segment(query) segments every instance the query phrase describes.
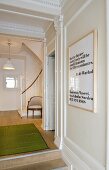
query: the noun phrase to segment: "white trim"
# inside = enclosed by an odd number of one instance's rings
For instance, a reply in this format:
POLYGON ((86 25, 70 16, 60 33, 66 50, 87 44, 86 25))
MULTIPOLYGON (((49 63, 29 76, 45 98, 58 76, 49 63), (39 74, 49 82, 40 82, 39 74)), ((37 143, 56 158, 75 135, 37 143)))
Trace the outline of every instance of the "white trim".
POLYGON ((60 147, 58 148, 62 149, 63 137, 63 127, 64 129, 63 118, 64 118, 63 115, 63 93, 64 93, 63 89, 64 91, 63 86, 63 62, 64 64, 63 58, 64 60, 63 55, 63 39, 64 41, 63 37, 63 18, 61 15, 61 18, 62 20, 58 20, 57 24, 58 22, 58 25, 56 27, 58 28, 56 32, 56 39, 55 43, 56 42, 55 46, 56 50, 55 49, 56 53, 56 63, 57 67, 56 72, 57 78, 56 76, 57 81, 56 88, 56 115, 55 113, 56 117, 56 136, 54 137, 58 138, 59 136, 60 140, 60 147), (58 95, 59 97, 59 93, 58 89, 60 89, 61 90, 60 95, 61 93, 60 100, 61 100, 60 103, 61 107, 60 105, 60 114, 58 108, 59 103, 58 100, 59 102, 58 95), (61 58, 60 71, 58 68, 58 62, 60 56, 61 58), (60 138, 59 135, 59 113, 60 115, 60 122, 61 120, 60 125, 60 138), (58 74, 62 75, 60 76, 61 78, 60 83, 59 85, 58 78, 58 74), (60 54, 59 53, 59 43, 61 47, 60 54), (58 87, 61 86, 61 89, 58 87))
POLYGON ((64 87, 63 83, 64 77, 63 72, 64 74, 64 66, 63 68, 64 61, 64 56, 63 58, 64 53, 63 52, 64 48, 63 44, 64 46, 63 40, 64 42, 64 37, 63 24, 63 20, 60 22, 61 26, 60 24, 61 30, 61 35, 60 33, 61 37, 61 43, 60 41, 61 47, 61 146, 63 142, 64 127, 64 123, 63 125, 64 121, 63 123, 64 119, 64 113, 63 115, 64 109, 63 110, 64 105, 63 97, 64 95, 63 96, 64 93, 64 87))
POLYGON ((76 144, 70 140, 70 139, 66 137, 64 140, 65 144, 64 142, 63 149, 63 153, 68 159, 73 166, 79 170, 93 170, 91 169, 100 170, 105 170, 105 167, 102 165, 90 155, 82 149, 76 144), (70 146, 69 148, 67 147, 70 146))
POLYGON ((62 148, 61 142, 61 138, 58 136, 56 137, 54 142, 56 146, 60 149, 62 148))
POLYGON ((50 21, 54 21, 54 19, 42 16, 39 16, 25 13, 13 11, 5 9, 0 9, 1 12, 10 13, 11 14, 15 14, 23 16, 30 17, 38 19, 50 21))
POLYGON ((41 126, 45 131, 47 127, 46 126, 46 113, 47 115, 46 110, 46 62, 47 52, 46 41, 45 39, 44 46, 44 56, 43 69, 43 109, 44 107, 42 117, 42 124, 41 126))
POLYGON ((106 143, 106 170, 109 170, 109 0, 106 0, 106 26, 107 30, 106 28, 107 33, 106 31, 107 35, 107 63, 106 61, 107 65, 107 71, 106 69, 107 73, 107 132, 106 136, 107 134, 106 143))
MULTIPOLYGON (((66 122, 66 105, 67 101, 66 94, 66 90, 67 86, 66 83, 64 83, 64 99, 63 97, 64 101, 64 113, 63 111, 64 117, 64 133, 63 135, 65 138, 66 134, 66 127, 67 129, 66 122)), ((64 48, 64 82, 67 82, 66 79, 66 75, 67 77, 66 73, 67 69, 66 71, 66 61, 67 63, 66 56, 67 52, 66 48, 64 48)), ((64 29, 64 47, 68 47, 67 46, 66 39, 67 34, 66 36, 66 26, 64 29)))
POLYGON ((58 67, 58 38, 56 34, 55 41, 55 68, 56 74, 55 72, 56 78, 56 85, 55 90, 56 96, 55 100, 56 98, 55 103, 55 137, 58 137, 59 135, 59 126, 58 125, 59 121, 58 116, 59 118, 58 107, 58 70, 59 72, 58 67))
MULTIPOLYGON (((48 91, 50 90, 48 89, 48 81, 47 81, 47 78, 48 76, 47 76, 48 75, 48 63, 49 63, 49 56, 52 54, 52 52, 54 52, 55 51, 55 47, 51 49, 51 51, 48 52, 48 50, 47 50, 47 54, 46 54, 46 81, 45 84, 46 84, 46 130, 50 130, 50 123, 49 122, 50 120, 49 120, 49 111, 48 110, 49 107, 48 107, 48 97, 47 96, 48 96, 48 91)), ((49 42, 49 44, 47 44, 47 49, 49 45, 51 45, 53 41, 55 42, 55 38, 54 38, 49 42)), ((56 131, 55 131, 55 136, 56 136, 56 131)), ((56 72, 55 72, 55 75, 56 75, 56 72)), ((55 79, 55 82, 56 82, 56 79, 55 79)), ((55 61, 55 62, 57 62, 55 61)), ((56 66, 56 64, 55 65, 56 66)), ((56 59, 55 59, 56 60, 56 59)), ((55 70, 54 70, 55 71, 55 70)))
MULTIPOLYGON (((54 51, 55 51, 55 48, 54 48, 50 51, 48 52, 50 53, 47 52, 48 44, 46 44, 46 55, 44 55, 44 64, 45 70, 44 68, 45 72, 45 77, 44 82, 45 86, 44 89, 45 93, 44 91, 45 96, 44 101, 45 99, 45 109, 44 114, 45 112, 44 117, 45 130, 50 130, 49 123, 48 107, 48 96, 47 98, 48 89, 47 80, 46 82, 47 78, 47 76, 48 72, 47 74, 48 70, 48 58, 50 54, 54 51)), ((53 40, 55 41, 55 39, 51 40, 49 44, 50 44, 54 41, 53 40)), ((56 135, 56 132, 55 133, 56 135)))
POLYGON ((58 75, 57 74, 58 64, 57 55, 57 51, 56 44, 57 46, 56 41, 56 35, 55 37, 55 138, 57 135, 57 123, 58 125, 57 116, 58 111, 57 113, 58 110, 57 107, 58 109, 57 95, 58 88, 57 87, 58 75))

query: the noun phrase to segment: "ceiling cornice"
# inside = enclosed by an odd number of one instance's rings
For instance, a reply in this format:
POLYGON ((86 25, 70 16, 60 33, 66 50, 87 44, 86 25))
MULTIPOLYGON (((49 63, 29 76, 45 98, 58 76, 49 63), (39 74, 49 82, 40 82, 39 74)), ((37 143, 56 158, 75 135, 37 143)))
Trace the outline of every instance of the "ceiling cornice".
POLYGON ((34 1, 36 3, 40 3, 41 5, 45 5, 45 3, 47 7, 48 6, 55 8, 59 8, 59 9, 69 0, 31 0, 34 1))
POLYGON ((47 5, 45 6, 49 6, 53 8, 59 8, 60 6, 60 0, 32 0, 33 2, 38 3, 44 6, 47 5))
POLYGON ((8 13, 13 14, 15 14, 23 16, 30 17, 34 18, 39 19, 50 21, 54 21, 54 19, 50 18, 45 17, 47 16, 38 16, 33 14, 29 14, 21 12, 14 11, 5 9, 0 9, 0 12, 8 13))
POLYGON ((69 0, 0 0, 0 11, 2 15, 0 23, 0 33, 2 34, 6 34, 22 36, 27 37, 35 37, 43 39, 45 37, 45 33, 50 26, 55 20, 56 16, 57 18, 59 17, 61 13, 61 6, 69 0), (43 23, 43 19, 46 24, 45 23, 45 27, 39 23, 39 27, 38 28, 38 24, 34 24, 39 20, 43 23), (21 19, 17 20, 17 16, 18 16, 21 15, 22 19, 22 24, 20 24, 20 20, 21 19), (27 17, 29 17, 30 23, 30 24, 31 25, 27 26, 29 24, 27 21, 27 17), (33 18, 34 20, 35 21, 31 22, 33 18), (5 18, 3 21, 3 16, 5 18), (33 24, 33 25, 31 24, 32 22, 33 24), (8 17, 5 16, 7 15, 8 17), (10 17, 13 16, 15 17, 10 17), (15 19, 16 16, 16 21, 15 19), (49 24, 48 26, 46 25, 49 24))
POLYGON ((17 10, 20 9, 33 11, 52 15, 60 15, 61 10, 59 0, 7 0, 3 1, 5 0, 0 0, 0 3, 2 7, 4 4, 4 8, 7 8, 8 6, 8 9, 12 7, 16 8, 17 10))
POLYGON ((34 37, 43 39, 45 36, 45 34, 42 29, 35 27, 30 26, 30 28, 28 25, 28 27, 25 25, 21 25, 13 23, 3 22, 0 21, 0 33, 3 34, 16 35, 20 36, 18 35, 25 37, 34 37))

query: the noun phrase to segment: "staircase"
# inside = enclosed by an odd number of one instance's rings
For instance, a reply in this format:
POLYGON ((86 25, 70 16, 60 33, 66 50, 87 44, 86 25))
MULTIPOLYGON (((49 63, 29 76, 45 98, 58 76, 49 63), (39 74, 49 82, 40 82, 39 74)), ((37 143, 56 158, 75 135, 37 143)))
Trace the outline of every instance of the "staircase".
MULTIPOLYGON (((35 165, 36 170, 37 168, 37 164, 38 166, 39 167, 47 164, 48 167, 49 165, 49 161, 50 163, 50 164, 54 161, 59 159, 62 161, 58 164, 58 168, 57 166, 54 166, 53 170, 62 170, 60 169, 64 170, 63 167, 66 168, 66 165, 65 164, 61 159, 62 158, 61 153, 60 151, 56 149, 57 150, 46 151, 33 153, 29 154, 25 154, 18 156, 9 156, 8 158, 6 157, 2 157, 0 160, 0 170, 10 169, 15 170, 16 168, 20 170, 20 167, 27 167, 31 166, 30 167, 35 165), (48 165, 47 163, 48 161, 48 165)), ((41 168, 39 169, 41 170, 41 168)))

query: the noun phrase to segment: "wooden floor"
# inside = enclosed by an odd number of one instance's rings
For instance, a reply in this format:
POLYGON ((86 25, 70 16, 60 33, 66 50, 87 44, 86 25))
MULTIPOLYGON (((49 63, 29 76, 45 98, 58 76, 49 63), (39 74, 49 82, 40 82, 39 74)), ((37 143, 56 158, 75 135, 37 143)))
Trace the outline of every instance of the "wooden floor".
MULTIPOLYGON (((24 158, 20 158, 20 165, 18 163, 19 159, 11 160, 9 160, 9 164, 8 166, 8 160, 7 160, 3 160, 7 162, 5 162, 4 169, 17 170, 52 170, 54 169, 58 170, 62 168, 64 170, 64 169, 67 170, 66 164, 65 163, 62 159, 62 158, 58 156, 56 158, 56 150, 52 150, 55 149, 57 149, 55 145, 54 144, 54 132, 52 131, 45 131, 41 128, 42 120, 39 118, 28 118, 28 120, 25 116, 25 118, 21 118, 18 112, 16 111, 9 111, 3 112, 5 111, 0 111, 0 126, 14 125, 21 124, 34 123, 34 124, 39 130, 46 142, 48 146, 52 151, 44 154, 42 151, 41 150, 42 154, 39 154, 38 157, 34 155, 34 158, 31 157, 24 158), (23 163, 24 159, 28 159, 26 160, 28 161, 23 163), (37 160, 37 157, 40 160, 38 164, 37 160), (41 157, 43 157, 43 162, 41 162, 41 157), (17 166, 13 166, 15 164, 15 161, 17 166), (35 162, 37 162, 37 163, 33 163, 34 161, 35 158, 35 162), (47 157, 45 154, 48 154, 47 157), (14 168, 9 168, 9 167, 13 167, 14 168), (14 163, 12 162, 10 161, 14 161, 14 163), (10 166, 9 165, 12 164, 12 166, 10 166), (22 162, 21 159, 22 159, 23 159, 22 162), (30 160, 32 159, 33 161, 30 160), (31 161, 31 165, 30 163, 31 161)), ((6 159, 11 157, 9 156, 5 157, 6 159)), ((16 155, 12 155, 13 159, 16 155)), ((2 158, 4 159, 4 157, 2 158)))
POLYGON ((39 130, 47 144, 50 149, 56 149, 56 147, 54 143, 54 131, 45 131, 41 128, 42 120, 39 118, 28 118, 28 120, 25 116, 25 118, 21 118, 18 112, 16 111, 0 111, 0 126, 13 125, 21 124, 34 123, 34 124, 39 130))

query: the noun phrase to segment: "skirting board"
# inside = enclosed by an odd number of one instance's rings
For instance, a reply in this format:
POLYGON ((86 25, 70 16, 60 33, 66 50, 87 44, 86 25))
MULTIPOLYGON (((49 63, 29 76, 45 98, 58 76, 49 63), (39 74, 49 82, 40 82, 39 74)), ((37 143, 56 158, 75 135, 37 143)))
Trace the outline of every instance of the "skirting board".
POLYGON ((55 137, 55 141, 54 142, 56 146, 60 149, 61 149, 61 141, 60 137, 55 137))
POLYGON ((65 162, 67 163, 68 161, 68 168, 70 165, 71 169, 72 170, 105 170, 105 167, 104 167, 99 163, 92 157, 87 153, 80 148, 79 146, 74 143, 68 138, 66 138, 68 137, 64 138, 64 142, 65 141, 63 145, 62 153, 64 160, 66 160, 65 162), (78 155, 82 156, 82 160, 79 156, 78 155))

